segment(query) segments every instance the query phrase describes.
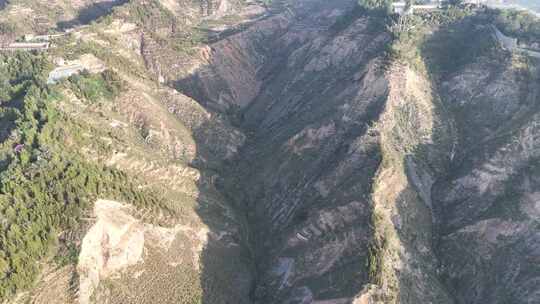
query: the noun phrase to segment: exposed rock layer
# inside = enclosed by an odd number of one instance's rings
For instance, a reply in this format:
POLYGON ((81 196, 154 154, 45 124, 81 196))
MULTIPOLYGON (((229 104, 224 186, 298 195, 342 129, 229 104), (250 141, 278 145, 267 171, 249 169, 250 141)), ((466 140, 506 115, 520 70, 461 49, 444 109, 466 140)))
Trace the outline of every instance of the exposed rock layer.
POLYGON ((240 211, 245 213, 251 224, 249 235, 257 268, 253 300, 257 303, 310 303, 320 301, 359 301, 415 303, 503 303, 509 298, 518 304, 538 301, 538 272, 533 264, 538 255, 538 232, 534 186, 536 115, 523 113, 535 112, 537 100, 535 77, 523 80, 508 57, 498 67, 489 64, 501 53, 486 54, 472 59, 454 74, 442 76, 442 82, 433 83, 428 75, 398 63, 388 64, 381 55, 391 38, 368 18, 359 18, 337 32, 332 25, 351 2, 298 1, 291 15, 279 15, 268 19, 239 34, 214 44, 208 66, 204 66, 192 77, 179 82, 179 88, 210 108, 233 114, 250 137, 226 170, 223 191, 232 194, 240 211), (516 210, 519 217, 494 213, 497 208, 516 210), (509 187, 518 194, 516 198, 509 196, 509 187), (376 257, 371 256, 371 246, 377 248, 376 257), (377 273, 369 273, 373 262, 377 273))

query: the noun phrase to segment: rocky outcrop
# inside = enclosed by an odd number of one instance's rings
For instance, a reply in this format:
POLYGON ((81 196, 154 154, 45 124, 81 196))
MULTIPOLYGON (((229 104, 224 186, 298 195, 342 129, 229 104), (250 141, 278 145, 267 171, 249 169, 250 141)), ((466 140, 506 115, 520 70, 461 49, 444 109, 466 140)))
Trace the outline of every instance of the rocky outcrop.
POLYGON ((136 219, 129 215, 129 211, 126 207, 119 203, 111 201, 100 200, 95 203, 94 213, 97 218, 96 223, 92 226, 82 241, 81 251, 78 264, 79 272, 81 276, 79 302, 82 304, 90 303, 90 299, 93 293, 98 286, 101 279, 111 275, 111 273, 136 264, 142 260, 144 244, 144 228, 136 219))
POLYGON ((209 230, 203 227, 198 229, 188 225, 176 225, 172 227, 162 227, 146 223, 137 218, 137 211, 128 205, 113 201, 99 200, 95 202, 94 211, 96 221, 83 238, 77 267, 79 276, 78 304, 111 302, 118 303, 148 301, 156 296, 171 300, 175 298, 179 301, 191 300, 202 296, 192 293, 198 291, 188 284, 198 284, 198 281, 189 281, 189 277, 183 277, 185 282, 178 284, 186 290, 171 291, 163 290, 155 286, 150 290, 146 290, 142 293, 135 290, 139 286, 148 284, 147 280, 151 278, 157 283, 170 276, 182 277, 178 273, 193 271, 192 275, 199 270, 201 254, 209 239, 209 230), (135 292, 126 292, 109 287, 101 286, 113 279, 125 288, 135 292), (159 270, 158 274, 152 273, 159 270))

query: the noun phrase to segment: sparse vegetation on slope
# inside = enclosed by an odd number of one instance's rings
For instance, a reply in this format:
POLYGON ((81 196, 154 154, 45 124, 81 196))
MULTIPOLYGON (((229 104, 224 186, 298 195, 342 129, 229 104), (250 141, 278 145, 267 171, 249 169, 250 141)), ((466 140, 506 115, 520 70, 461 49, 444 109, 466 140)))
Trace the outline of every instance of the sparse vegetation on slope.
MULTIPOLYGON (((140 190, 137 183, 122 172, 85 161, 76 152, 79 147, 77 141, 84 126, 68 118, 55 107, 62 96, 57 88, 44 85, 44 77, 48 64, 43 56, 24 53, 18 53, 11 56, 1 56, 5 71, 2 92, 2 108, 1 125, 9 127, 10 131, 6 133, 0 146, 1 171, 0 178, 0 212, 2 219, 0 237, 0 298, 4 299, 32 285, 40 269, 40 260, 54 256, 58 246, 58 238, 61 232, 78 230, 87 209, 97 197, 108 197, 137 204, 142 208, 155 209, 163 205, 160 196, 150 190, 140 190)), ((71 80, 85 98, 94 100, 100 97, 112 97, 117 89, 113 74, 106 73, 98 76, 83 76, 71 80), (99 81, 91 86, 80 82, 99 81)), ((90 128, 84 132, 93 132, 90 128)))

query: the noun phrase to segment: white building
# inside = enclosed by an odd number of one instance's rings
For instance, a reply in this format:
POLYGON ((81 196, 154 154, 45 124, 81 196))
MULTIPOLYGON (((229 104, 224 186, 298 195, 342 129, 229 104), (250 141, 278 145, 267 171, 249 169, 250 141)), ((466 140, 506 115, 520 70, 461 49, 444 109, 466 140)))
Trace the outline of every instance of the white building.
POLYGON ((446 2, 446 0, 432 0, 432 1, 422 4, 415 4, 411 6, 407 6, 407 3, 403 1, 395 2, 392 3, 392 9, 394 13, 402 15, 405 14, 410 14, 414 13, 415 10, 428 10, 426 11, 441 9, 446 2))
POLYGON ((399 14, 401 15, 407 13, 412 13, 410 8, 407 10, 407 5, 405 2, 394 2, 393 1, 392 6, 393 13, 399 14))
POLYGON ((463 4, 481 5, 486 5, 488 4, 488 0, 463 0, 463 4))
POLYGON ((46 42, 16 42, 0 47, 0 50, 9 51, 15 51, 19 50, 23 51, 42 50, 46 50, 50 47, 50 43, 46 42))

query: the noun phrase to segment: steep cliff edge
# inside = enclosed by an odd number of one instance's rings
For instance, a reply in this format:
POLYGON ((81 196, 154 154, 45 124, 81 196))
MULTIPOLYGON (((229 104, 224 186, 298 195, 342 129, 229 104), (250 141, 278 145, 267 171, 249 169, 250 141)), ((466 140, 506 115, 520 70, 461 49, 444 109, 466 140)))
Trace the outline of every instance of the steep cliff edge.
MULTIPOLYGON (((535 213, 530 193, 526 195, 528 220, 521 222, 503 222, 494 214, 474 224, 468 220, 482 204, 471 205, 470 193, 448 179, 457 169, 471 165, 463 160, 476 149, 493 150, 491 141, 511 141, 509 132, 532 117, 524 113, 536 112, 536 62, 498 50, 489 33, 489 18, 479 13, 421 27, 420 34, 412 31, 408 38, 392 37, 378 21, 365 16, 349 17, 345 27, 336 28, 349 8, 347 1, 325 4, 313 1, 297 3, 296 9, 308 4, 318 14, 302 15, 303 9, 268 19, 242 33, 212 45, 210 62, 192 76, 177 83, 178 88, 213 109, 227 113, 249 137, 239 154, 226 166, 222 191, 232 195, 237 210, 245 213, 250 225, 249 237, 257 270, 254 293, 255 303, 350 303, 458 303, 513 300, 525 303, 536 297, 535 288, 529 283, 519 286, 527 291, 518 296, 509 290, 496 292, 491 289, 498 284, 477 273, 482 269, 486 276, 496 277, 514 268, 516 280, 535 282, 539 272, 529 272, 521 279, 518 265, 534 260, 535 213), (517 252, 498 254, 499 261, 512 255, 516 262, 504 270, 495 266, 485 268, 485 259, 470 256, 478 247, 463 248, 465 232, 447 235, 448 227, 456 221, 480 229, 482 234, 502 229, 505 236, 519 234, 529 257, 525 259, 517 252), (388 58, 385 49, 391 43, 402 50, 388 58), (471 73, 482 76, 483 84, 473 81, 471 73), (482 294, 472 297, 473 290, 482 294)), ((534 130, 524 128, 514 147, 517 159, 530 158, 534 130)), ((521 171, 522 161, 500 164, 512 172, 521 171)), ((472 177, 463 182, 470 188, 472 177)), ((481 195, 493 195, 491 190, 481 195)))
POLYGON ((539 86, 538 61, 523 54, 512 54, 496 52, 484 52, 469 63, 457 68, 454 73, 441 77, 440 90, 443 100, 455 113, 458 134, 455 155, 446 176, 438 181, 433 190, 433 199, 440 222, 438 253, 441 261, 443 277, 458 303, 533 303, 540 300, 538 257, 539 252, 538 200, 535 196, 537 189, 535 182, 538 178, 538 124, 539 86))
POLYGON ((350 8, 350 2, 343 1, 343 6, 333 3, 310 9, 311 15, 276 16, 240 34, 213 45, 213 56, 209 66, 202 69, 194 76, 179 83, 180 88, 209 107, 229 113, 250 136, 239 154, 225 170, 224 192, 235 194, 237 209, 245 212, 250 224, 250 237, 258 273, 254 297, 256 303, 309 303, 315 301, 349 302, 371 283, 377 283, 381 289, 369 291, 358 299, 410 302, 451 301, 436 274, 437 263, 433 251, 431 185, 444 167, 451 145, 450 128, 440 109, 440 101, 425 75, 420 75, 402 64, 388 64, 384 50, 391 39, 380 20, 354 15, 345 28, 335 28, 350 8))

